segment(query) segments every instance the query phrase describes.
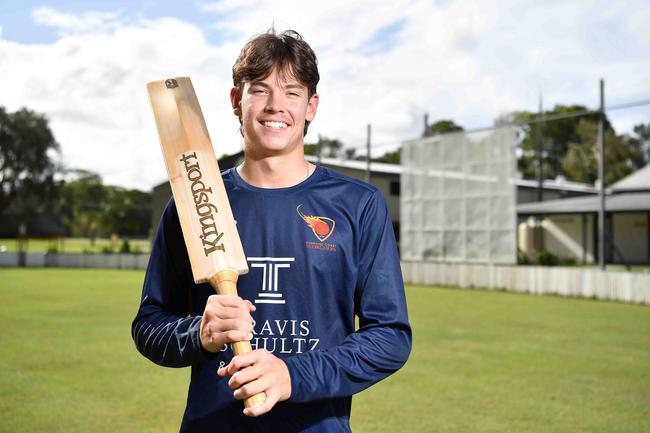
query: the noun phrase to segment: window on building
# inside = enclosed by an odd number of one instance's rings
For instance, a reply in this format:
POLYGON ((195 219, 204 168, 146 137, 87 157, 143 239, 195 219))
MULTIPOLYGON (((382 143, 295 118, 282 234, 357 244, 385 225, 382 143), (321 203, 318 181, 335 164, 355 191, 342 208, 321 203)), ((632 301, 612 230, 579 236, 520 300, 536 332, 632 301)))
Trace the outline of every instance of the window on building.
POLYGON ((398 181, 391 181, 390 184, 390 195, 393 196, 399 196, 400 194, 400 182, 398 181))

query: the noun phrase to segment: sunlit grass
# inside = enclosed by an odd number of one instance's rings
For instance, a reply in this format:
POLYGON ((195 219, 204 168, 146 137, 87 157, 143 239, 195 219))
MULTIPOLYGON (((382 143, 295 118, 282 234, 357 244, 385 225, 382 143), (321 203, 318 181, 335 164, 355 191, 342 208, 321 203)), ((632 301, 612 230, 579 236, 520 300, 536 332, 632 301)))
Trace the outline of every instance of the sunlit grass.
MULTIPOLYGON (((387 432, 650 432, 650 307, 607 302, 480 291, 410 286, 407 291, 414 336, 413 353, 404 369, 353 398, 352 423, 354 433, 387 432)), ((190 369, 170 369, 156 366, 137 353, 130 338, 130 324, 138 305, 143 275, 140 271, 35 269, 0 269, 0 326, 3 331, 0 349, 0 432, 177 432, 184 406, 190 369)))

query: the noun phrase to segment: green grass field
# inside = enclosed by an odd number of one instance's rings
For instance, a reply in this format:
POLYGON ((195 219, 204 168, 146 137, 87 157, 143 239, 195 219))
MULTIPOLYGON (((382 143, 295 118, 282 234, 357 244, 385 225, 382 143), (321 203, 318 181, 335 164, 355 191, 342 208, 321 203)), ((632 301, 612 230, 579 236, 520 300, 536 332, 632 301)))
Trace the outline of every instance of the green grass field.
MULTIPOLYGON (((408 292, 410 315, 414 331, 414 347, 409 362, 401 371, 353 399, 352 425, 355 433, 386 432, 591 432, 650 432, 650 307, 585 300, 439 288, 409 287, 408 292)), ((138 306, 142 272, 44 269, 32 270, 0 269, 0 326, 3 330, 0 348, 0 432, 176 432, 183 410, 189 369, 169 369, 156 366, 137 353, 130 338, 130 322, 138 306)))
MULTIPOLYGON (((27 248, 28 252, 39 253, 44 253, 52 248, 56 248, 58 252, 65 253, 101 253, 104 248, 111 248, 114 252, 118 252, 122 244, 122 238, 112 243, 110 239, 104 238, 97 238, 93 244, 89 238, 57 238, 55 239, 28 239, 27 244, 27 248)), ((132 250, 135 248, 142 253, 149 253, 150 249, 150 241, 147 239, 129 239, 129 243, 132 250)), ((15 252, 18 248, 16 239, 6 239, 0 239, 0 251, 15 252)))

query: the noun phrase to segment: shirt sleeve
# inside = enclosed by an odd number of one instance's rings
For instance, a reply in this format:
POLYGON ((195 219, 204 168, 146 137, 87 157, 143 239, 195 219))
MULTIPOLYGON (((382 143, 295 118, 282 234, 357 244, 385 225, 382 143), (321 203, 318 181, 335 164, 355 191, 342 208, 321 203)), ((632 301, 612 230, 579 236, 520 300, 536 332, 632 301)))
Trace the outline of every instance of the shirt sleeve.
POLYGON ((359 329, 346 337, 342 344, 326 350, 308 352, 285 359, 291 378, 292 392, 290 401, 303 402, 324 398, 345 397, 361 391, 398 370, 406 361, 410 353, 412 340, 398 253, 391 221, 386 204, 379 192, 375 191, 364 207, 359 220, 359 240, 357 246, 359 256, 358 277, 355 294, 355 313, 359 318, 359 329))
POLYGON ((193 282, 186 250, 174 201, 168 203, 161 219, 153 245, 144 281, 140 306, 132 325, 132 337, 139 352, 147 358, 157 364, 170 367, 181 367, 188 366, 214 356, 202 348, 199 337, 200 316, 191 316, 190 292, 193 282))

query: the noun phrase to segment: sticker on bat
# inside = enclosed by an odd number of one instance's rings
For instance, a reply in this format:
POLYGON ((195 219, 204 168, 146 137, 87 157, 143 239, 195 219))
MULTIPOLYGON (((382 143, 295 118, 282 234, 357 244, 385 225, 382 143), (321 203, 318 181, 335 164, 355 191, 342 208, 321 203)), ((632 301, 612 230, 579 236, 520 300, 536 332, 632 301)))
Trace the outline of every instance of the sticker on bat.
POLYGON ((178 82, 174 79, 166 79, 165 82, 166 87, 169 89, 177 88, 178 86, 178 82))
POLYGON ((193 201, 202 233, 199 237, 202 243, 205 256, 217 251, 225 252, 225 247, 221 240, 225 232, 219 232, 216 223, 216 215, 219 209, 209 201, 213 192, 211 187, 206 186, 202 179, 203 177, 196 151, 181 154, 179 161, 183 163, 187 182, 183 182, 188 189, 193 201))

